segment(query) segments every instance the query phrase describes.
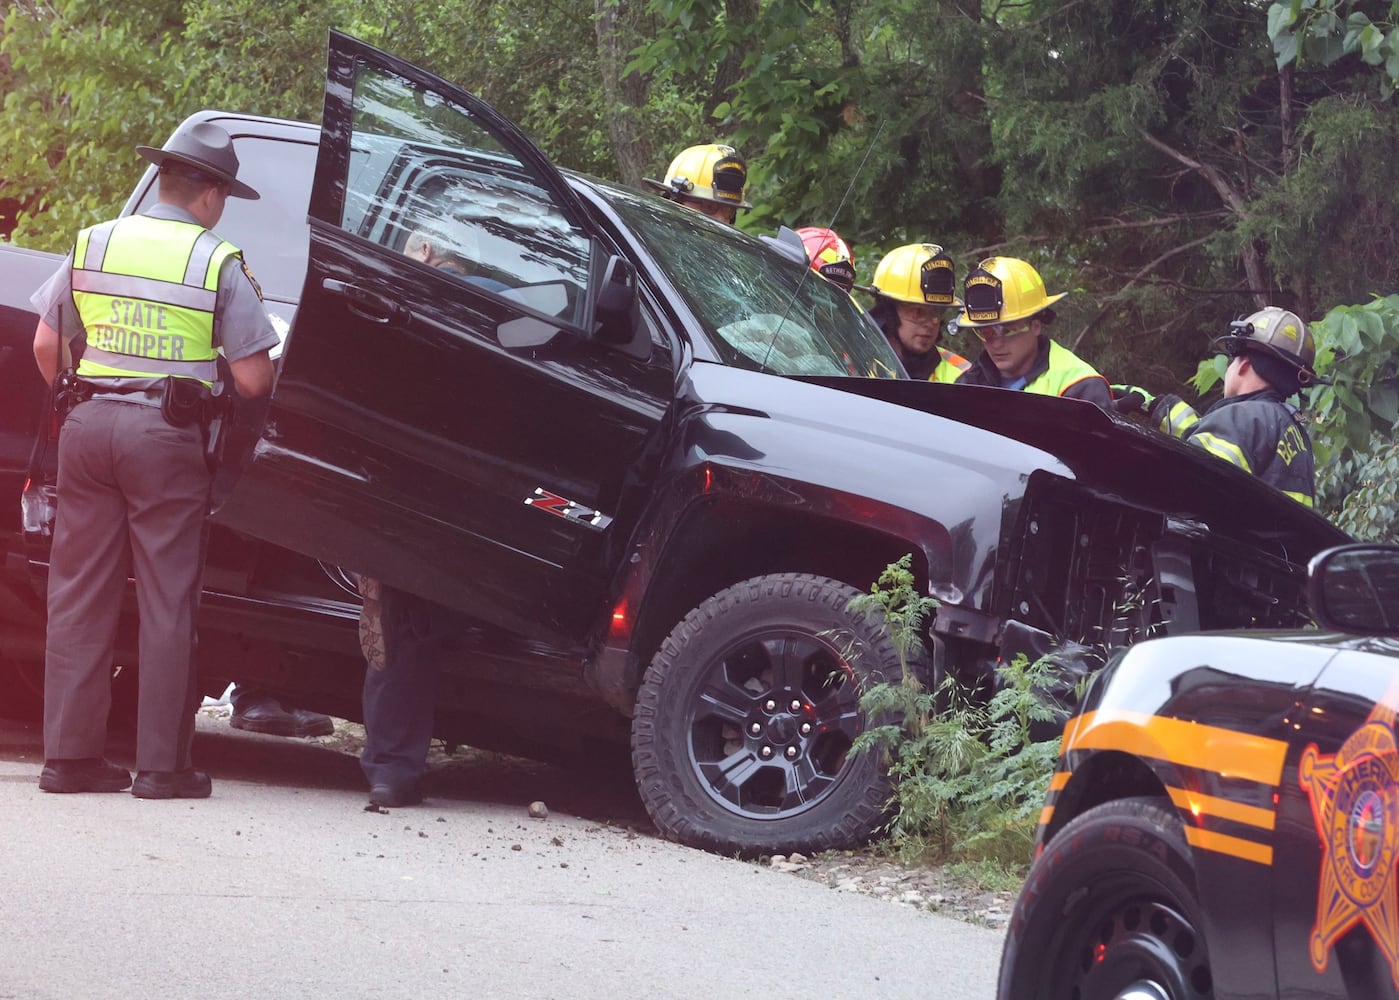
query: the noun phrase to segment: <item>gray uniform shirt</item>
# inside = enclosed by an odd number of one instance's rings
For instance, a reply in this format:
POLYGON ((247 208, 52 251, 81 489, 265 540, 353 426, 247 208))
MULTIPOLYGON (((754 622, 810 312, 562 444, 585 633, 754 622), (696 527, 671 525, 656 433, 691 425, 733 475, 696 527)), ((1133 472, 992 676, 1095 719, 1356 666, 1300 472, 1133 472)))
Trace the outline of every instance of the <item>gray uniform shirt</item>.
MULTIPOLYGON (((220 272, 214 317, 213 342, 227 360, 234 361, 274 347, 280 342, 259 294, 240 257, 230 256, 223 264, 220 272)), ((73 254, 71 250, 56 272, 32 295, 30 300, 42 321, 59 331, 66 343, 85 332, 72 295, 72 276, 73 254)), ((200 224, 189 212, 171 204, 157 203, 141 214, 160 219, 200 224)), ((160 381, 153 379, 120 378, 101 381, 131 387, 153 386, 160 381)))

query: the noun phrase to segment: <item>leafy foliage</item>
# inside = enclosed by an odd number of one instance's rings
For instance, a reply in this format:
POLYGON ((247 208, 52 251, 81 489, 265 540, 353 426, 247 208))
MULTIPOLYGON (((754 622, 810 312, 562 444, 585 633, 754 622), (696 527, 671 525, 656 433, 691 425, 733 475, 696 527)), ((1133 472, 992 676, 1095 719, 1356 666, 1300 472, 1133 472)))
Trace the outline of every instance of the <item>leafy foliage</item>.
MULTIPOLYGON (((929 855, 966 862, 990 861, 1003 866, 1022 866, 1029 856, 1038 813, 1058 756, 1059 739, 1036 740, 1036 726, 1058 721, 1048 695, 1060 682, 1059 670, 1047 657, 1031 665, 1023 655, 998 669, 999 687, 987 700, 985 692, 967 692, 950 676, 929 690, 912 671, 906 669, 900 682, 877 682, 862 694, 861 708, 872 717, 902 720, 870 728, 856 739, 854 753, 887 752, 896 787, 889 832, 895 849, 909 859, 929 855)), ((938 602, 917 593, 908 556, 888 567, 869 593, 851 602, 852 610, 882 610, 898 649, 911 652, 919 644, 918 631, 938 602)))
POLYGON ((1339 527, 1361 539, 1399 542, 1399 458, 1394 433, 1399 424, 1399 310, 1399 295, 1390 295, 1361 305, 1336 307, 1312 327, 1318 349, 1317 371, 1330 382, 1312 391, 1312 407, 1317 419, 1312 435, 1317 459, 1320 502, 1339 527))
MULTIPOLYGON (((608 174, 613 159, 604 130, 593 20, 584 6, 520 1, 448 8, 431 0, 327 0, 289 5, 246 0, 158 0, 138 5, 99 4, 88 0, 23 0, 11 6, 0 33, 0 83, 4 84, 5 119, 0 131, 0 232, 37 249, 65 251, 78 229, 116 213, 146 164, 131 151, 138 142, 158 145, 189 114, 207 106, 314 121, 320 118, 326 33, 333 26, 400 54, 476 91, 522 123, 567 164, 608 174)), ((656 115, 656 128, 669 124, 656 115)))
MULTIPOLYGON (((720 138, 736 143, 749 159, 753 210, 739 217, 745 229, 831 224, 851 242, 865 280, 884 252, 901 243, 931 240, 949 248, 962 272, 989 252, 1012 253, 1035 263, 1052 291, 1069 290, 1052 333, 1116 381, 1181 392, 1214 331, 1263 304, 1283 305, 1310 319, 1393 290, 1399 220, 1399 106, 1390 98, 1399 66, 1397 0, 1226 0, 1022 0, 1012 3, 943 0, 601 0, 586 4, 539 0, 447 5, 434 0, 309 0, 289 5, 247 0, 161 0, 123 7, 86 0, 14 0, 0 28, 0 72, 5 112, 0 128, 0 233, 39 249, 64 250, 77 229, 116 212, 144 164, 131 151, 136 142, 159 143, 189 112, 208 106, 316 120, 326 30, 336 26, 459 82, 501 108, 564 166, 634 182, 660 173, 680 146, 720 138)), ((1335 433, 1357 442, 1362 432, 1323 426, 1355 414, 1343 397, 1313 422, 1322 443, 1335 433)), ((1351 469, 1335 488, 1359 488, 1351 469)))
POLYGON ((1377 70, 1381 97, 1390 98, 1399 82, 1399 27, 1396 23, 1399 3, 1389 3, 1387 12, 1381 14, 1384 4, 1366 3, 1361 0, 1290 0, 1284 3, 1273 3, 1268 8, 1267 29, 1273 44, 1278 70, 1307 61, 1329 66, 1348 56, 1358 55, 1363 62, 1377 70))

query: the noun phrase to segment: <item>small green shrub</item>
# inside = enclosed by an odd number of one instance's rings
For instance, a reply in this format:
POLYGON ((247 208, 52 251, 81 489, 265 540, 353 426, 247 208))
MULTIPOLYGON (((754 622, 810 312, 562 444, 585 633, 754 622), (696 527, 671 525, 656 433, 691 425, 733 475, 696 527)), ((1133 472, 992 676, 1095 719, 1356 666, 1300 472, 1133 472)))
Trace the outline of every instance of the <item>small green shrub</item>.
MULTIPOLYGON (((1038 816, 1059 752, 1059 739, 1035 740, 1037 724, 1055 723, 1056 713, 1048 692, 1062 685, 1060 668, 1047 657, 1032 663, 1023 655, 998 667, 996 692, 967 691, 950 675, 929 690, 913 670, 905 669, 902 680, 877 682, 862 693, 861 706, 869 717, 899 720, 872 727, 855 739, 854 751, 887 753, 895 787, 887 833, 892 847, 903 860, 932 859, 1023 871, 1029 861, 1038 816)), ((852 609, 882 608, 894 641, 902 652, 918 650, 920 626, 937 607, 937 601, 917 593, 907 557, 889 566, 869 593, 851 602, 852 609)))

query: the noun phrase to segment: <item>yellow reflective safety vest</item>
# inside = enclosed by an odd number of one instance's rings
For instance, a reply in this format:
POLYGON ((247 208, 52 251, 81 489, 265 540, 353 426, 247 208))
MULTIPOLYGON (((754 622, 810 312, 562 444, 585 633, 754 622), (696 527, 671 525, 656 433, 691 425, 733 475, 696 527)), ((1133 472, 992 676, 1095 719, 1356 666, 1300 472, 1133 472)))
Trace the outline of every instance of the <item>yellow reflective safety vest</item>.
POLYGON ((218 378, 213 332, 220 268, 229 257, 241 254, 236 247, 195 223, 134 215, 100 224, 81 231, 74 252, 72 279, 73 296, 86 332, 87 344, 76 374, 92 379, 190 377, 211 386, 218 378))
POLYGON ((971 362, 952 351, 937 345, 934 350, 922 355, 909 355, 902 358, 908 376, 913 379, 947 383, 955 381, 971 364, 971 362))
POLYGON ((939 346, 937 350, 940 358, 939 362, 929 377, 930 382, 951 383, 957 381, 963 373, 971 367, 971 361, 952 351, 939 346))
POLYGON ((1112 408, 1111 390, 1106 379, 1091 366, 1068 349, 1041 334, 1038 352, 1028 372, 1009 386, 1004 383, 988 352, 983 350, 958 380, 959 384, 992 386, 1018 390, 1036 394, 1082 399, 1093 403, 1106 410, 1112 408))

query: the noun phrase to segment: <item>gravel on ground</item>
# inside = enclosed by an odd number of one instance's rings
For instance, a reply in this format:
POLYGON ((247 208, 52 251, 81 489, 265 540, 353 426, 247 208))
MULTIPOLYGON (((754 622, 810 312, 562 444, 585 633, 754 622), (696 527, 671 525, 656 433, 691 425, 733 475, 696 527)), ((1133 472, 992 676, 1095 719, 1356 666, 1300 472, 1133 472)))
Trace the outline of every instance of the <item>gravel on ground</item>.
MULTIPOLYGON (((556 766, 434 741, 429 754, 425 792, 454 797, 481 787, 480 774, 484 768, 494 775, 491 785, 519 791, 526 796, 520 804, 522 817, 528 818, 531 810, 556 809, 581 815, 600 824, 592 829, 600 833, 621 828, 636 836, 657 836, 627 775, 602 774, 561 778, 556 766), (457 781, 469 773, 473 778, 465 787, 457 781)), ((858 893, 993 928, 1002 928, 1008 923, 1016 892, 988 889, 975 880, 938 865, 907 865, 890 856, 879 842, 858 850, 822 852, 811 856, 796 853, 761 858, 753 863, 824 885, 835 891, 858 893)), ((333 750, 357 757, 364 743, 363 725, 336 718, 334 734, 311 741, 333 750)), ((210 702, 202 709, 206 715, 226 719, 230 710, 227 704, 210 702)))

